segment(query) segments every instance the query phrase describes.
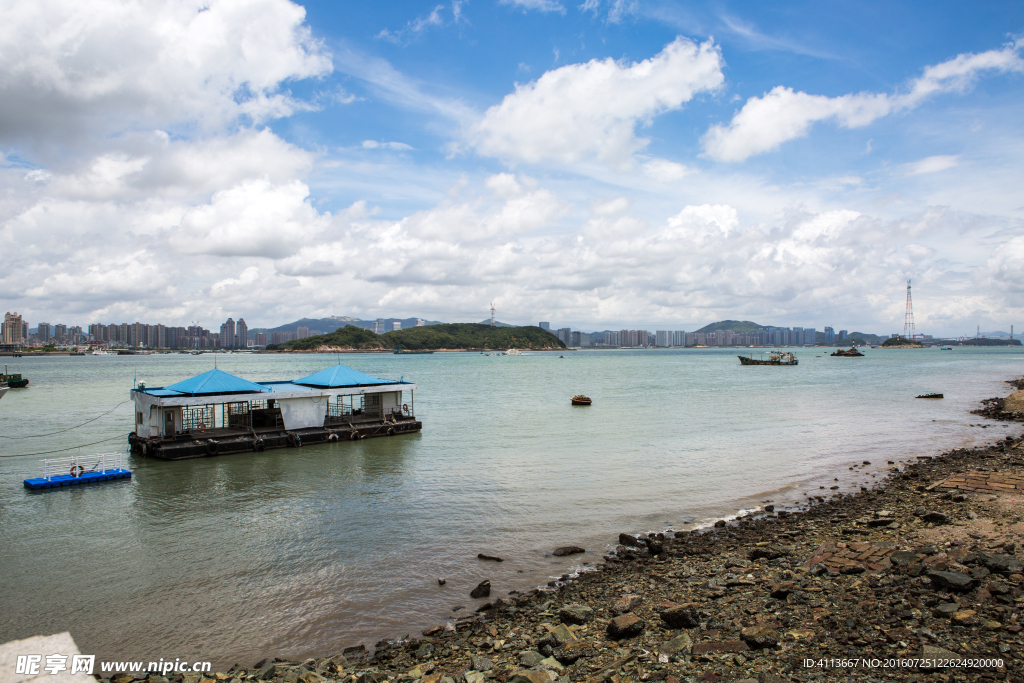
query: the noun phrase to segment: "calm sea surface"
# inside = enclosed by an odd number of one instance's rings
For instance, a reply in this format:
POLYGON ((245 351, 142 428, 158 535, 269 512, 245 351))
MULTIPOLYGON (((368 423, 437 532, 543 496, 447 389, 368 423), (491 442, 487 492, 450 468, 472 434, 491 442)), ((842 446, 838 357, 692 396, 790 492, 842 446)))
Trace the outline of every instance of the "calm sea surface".
MULTIPOLYGON (((448 619, 456 606, 477 607, 467 594, 481 579, 491 579, 496 596, 537 586, 582 563, 596 563, 619 532, 685 528, 753 507, 767 500, 789 505, 832 485, 836 476, 844 491, 855 489, 894 461, 1002 437, 1012 429, 969 414, 980 399, 1010 393, 1003 380, 1024 375, 1024 351, 1017 349, 869 350, 865 359, 830 358, 824 352, 798 349, 799 367, 745 367, 727 350, 587 351, 500 357, 466 353, 342 355, 340 361, 367 374, 416 382, 415 409, 425 428, 421 434, 176 462, 132 458, 133 480, 58 491, 28 492, 21 480, 41 474, 41 455, 26 455, 119 437, 80 451, 88 454, 122 449, 133 421, 129 402, 85 426, 42 438, 18 438, 68 429, 110 410, 126 399, 136 377, 150 386, 166 385, 213 368, 214 355, 178 355, 1 359, 32 380, 29 389, 10 391, 0 402, 0 552, 0 641, 69 630, 82 651, 106 659, 210 659, 221 668, 237 661, 247 666, 267 655, 299 657, 411 633, 448 619), (584 556, 553 558, 550 550, 572 542, 588 549, 584 556), (591 407, 571 407, 568 398, 579 392, 594 398, 591 407), (914 400, 915 394, 945 392, 943 401, 914 400), (501 564, 476 560, 479 552, 506 558, 501 564), (855 473, 847 468, 865 459, 874 464, 855 473)), ((217 367, 252 380, 294 379, 338 362, 334 355, 219 355, 217 367)))

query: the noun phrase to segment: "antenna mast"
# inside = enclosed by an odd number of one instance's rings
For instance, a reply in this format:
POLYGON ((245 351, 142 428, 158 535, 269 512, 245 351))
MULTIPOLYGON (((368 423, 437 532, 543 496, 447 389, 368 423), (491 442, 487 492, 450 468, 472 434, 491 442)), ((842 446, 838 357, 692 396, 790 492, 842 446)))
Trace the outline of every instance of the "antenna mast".
POLYGON ((491 327, 495 327, 496 326, 495 321, 495 309, 493 301, 492 300, 490 308, 491 312, 491 327))
POLYGON ((911 290, 911 280, 908 279, 907 284, 906 310, 905 315, 904 338, 913 339, 915 334, 915 327, 912 307, 911 290))

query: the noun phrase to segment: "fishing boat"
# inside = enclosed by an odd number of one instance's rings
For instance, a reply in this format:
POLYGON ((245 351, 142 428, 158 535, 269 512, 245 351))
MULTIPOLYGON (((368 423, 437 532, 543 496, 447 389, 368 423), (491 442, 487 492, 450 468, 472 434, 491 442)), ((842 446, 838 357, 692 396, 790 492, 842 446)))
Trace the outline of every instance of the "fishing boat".
POLYGON ((578 395, 571 397, 571 405, 592 405, 592 400, 588 397, 584 395, 578 395))
POLYGON ((511 355, 516 356, 523 355, 522 352, 517 349, 510 349, 505 352, 505 355, 511 355))
POLYGON ((29 385, 29 381, 27 378, 23 378, 21 374, 8 374, 8 368, 5 364, 5 369, 3 374, 0 374, 0 383, 5 383, 10 388, 23 388, 29 385))
POLYGON ((784 365, 793 366, 798 365, 798 360, 792 352, 784 352, 778 350, 771 352, 768 359, 754 359, 751 357, 738 356, 742 365, 784 365))

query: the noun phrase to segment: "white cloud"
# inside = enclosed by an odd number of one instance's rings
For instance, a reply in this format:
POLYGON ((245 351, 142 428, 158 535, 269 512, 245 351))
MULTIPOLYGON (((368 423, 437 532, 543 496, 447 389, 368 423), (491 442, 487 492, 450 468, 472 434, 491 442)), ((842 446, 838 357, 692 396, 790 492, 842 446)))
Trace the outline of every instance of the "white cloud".
POLYGON ((499 0, 499 4, 512 5, 525 10, 535 10, 543 12, 552 12, 565 13, 565 8, 561 3, 556 0, 499 0))
POLYGON ((949 169, 958 165, 958 155, 935 155, 910 163, 904 165, 906 175, 910 176, 933 173, 949 169))
MULTIPOLYGON (((609 0, 607 5, 608 9, 606 17, 607 22, 611 24, 620 23, 628 15, 636 15, 639 9, 639 5, 638 0, 609 0)), ((585 12, 589 11, 596 15, 601 11, 602 4, 601 0, 586 0, 578 6, 580 12, 585 12)))
POLYGON ((680 181, 686 176, 696 172, 694 169, 689 168, 685 165, 663 159, 653 159, 643 165, 643 172, 650 178, 661 183, 670 183, 680 181))
POLYGON ((189 0, 126 3, 115 0, 41 0, 7 5, 0 31, 0 102, 0 142, 71 140, 85 132, 196 122, 212 129, 246 116, 259 122, 310 107, 280 89, 284 81, 325 75, 331 71, 330 57, 304 24, 305 9, 287 0, 212 0, 202 12, 189 0))
MULTIPOLYGON (((409 21, 404 28, 394 31, 383 29, 378 33, 377 38, 384 39, 397 44, 405 42, 431 28, 443 26, 444 21, 440 13, 446 8, 442 3, 435 6, 428 15, 409 21)), ((461 14, 461 5, 457 1, 453 6, 453 12, 457 22, 461 14)))
POLYGON ((492 106, 468 134, 479 153, 515 161, 538 162, 548 160, 567 163, 593 158, 618 167, 630 165, 633 154, 644 147, 647 141, 634 135, 636 126, 663 112, 679 108, 699 92, 715 90, 723 81, 721 53, 710 41, 698 45, 683 38, 677 38, 654 57, 637 63, 622 63, 609 59, 565 66, 548 72, 535 81, 519 86, 498 105, 492 106))
POLYGON ((407 144, 393 141, 387 142, 380 142, 372 140, 364 140, 361 146, 365 149, 387 149, 401 151, 413 150, 413 147, 407 144))
POLYGON ((963 54, 940 64, 926 67, 921 77, 912 81, 906 92, 897 94, 861 93, 832 97, 804 93, 779 85, 763 96, 750 98, 727 126, 719 124, 710 127, 703 139, 704 149, 708 156, 720 161, 733 162, 742 161, 751 156, 777 149, 784 142, 806 135, 812 123, 832 119, 845 128, 862 127, 893 112, 917 107, 931 95, 944 92, 962 92, 970 87, 981 73, 988 71, 1003 72, 1024 70, 1024 63, 1019 54, 1020 46, 1015 44, 999 50, 992 50, 979 54, 963 54))

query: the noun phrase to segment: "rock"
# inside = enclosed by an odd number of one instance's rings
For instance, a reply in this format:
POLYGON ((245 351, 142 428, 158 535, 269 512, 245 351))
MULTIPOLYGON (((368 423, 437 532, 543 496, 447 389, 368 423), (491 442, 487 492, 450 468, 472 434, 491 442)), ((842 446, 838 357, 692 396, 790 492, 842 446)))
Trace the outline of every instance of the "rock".
POLYGON ((1024 572, 1024 562, 1014 556, 1002 554, 992 554, 980 552, 977 555, 978 560, 988 569, 993 572, 1008 574, 1024 572))
POLYGON ((779 636, 775 630, 765 625, 761 624, 744 628, 741 631, 741 639, 754 649, 770 648, 774 647, 778 644, 779 636))
POLYGON ((556 677, 550 671, 544 670, 516 670, 506 679, 505 683, 552 683, 556 677))
POLYGON ((691 603, 689 604, 681 605, 664 610, 660 614, 661 619, 671 628, 675 629, 682 628, 695 628, 700 625, 701 619, 696 604, 691 603))
POLYGON ((977 613, 975 610, 962 610, 955 612, 952 616, 952 622, 955 624, 964 625, 972 622, 977 613))
POLYGON ((446 579, 444 578, 438 578, 438 585, 442 586, 446 585, 446 579))
POLYGON ((956 603, 940 603, 931 613, 937 618, 942 618, 949 619, 960 609, 960 605, 956 603))
POLYGON ((961 659, 960 655, 940 647, 928 645, 924 645, 921 652, 919 668, 923 670, 933 670, 945 667, 938 666, 942 660, 956 660, 961 659))
POLYGON ((734 653, 748 651, 751 649, 743 640, 736 640, 732 641, 723 641, 703 642, 694 644, 691 649, 692 656, 696 657, 709 654, 734 653))
POLYGON ((888 526, 897 521, 892 518, 877 518, 875 519, 868 520, 868 526, 873 528, 880 527, 888 526))
POLYGON ((484 580, 475 588, 470 592, 470 597, 475 599, 480 598, 489 597, 491 588, 490 580, 484 580))
POLYGON ((745 559, 737 557, 727 557, 725 561, 725 567, 728 568, 738 567, 741 568, 748 568, 751 566, 751 562, 745 559))
POLYGON ((789 555, 786 551, 776 546, 753 547, 747 554, 747 559, 751 560, 764 559, 773 560, 789 555))
POLYGON ((521 654, 519 660, 521 665, 530 668, 538 666, 544 658, 539 652, 533 651, 526 651, 521 654))
POLYGON ((134 676, 127 673, 117 673, 109 679, 111 683, 130 683, 135 680, 134 676))
POLYGON ((716 528, 722 528, 726 526, 727 524, 725 520, 717 520, 714 524, 715 529, 716 528))
POLYGON ((924 514, 921 518, 925 523, 930 523, 938 525, 945 524, 949 521, 947 515, 941 512, 933 511, 924 514))
POLYGON ((770 590, 770 596, 775 599, 780 600, 785 600, 793 590, 796 585, 796 583, 792 581, 781 581, 771 585, 770 590))
POLYGON ((299 683, 320 683, 325 680, 321 676, 316 673, 311 671, 308 671, 298 676, 299 683))
POLYGON ((597 655, 597 651, 591 644, 578 641, 567 643, 552 650, 552 656, 557 660, 563 664, 568 665, 572 664, 582 657, 592 657, 597 655))
POLYGON ((555 643, 559 645, 576 641, 577 639, 576 635, 564 625, 559 625, 548 634, 548 638, 554 639, 555 643))
POLYGON ((644 545, 638 538, 630 534, 620 533, 618 541, 620 545, 634 547, 643 547, 644 545))
POLYGON ((765 505, 763 509, 765 511, 770 513, 774 511, 775 507, 774 505, 765 505))
POLYGON ((492 556, 481 553, 479 553, 477 557, 482 560, 501 562, 503 562, 502 558, 496 556, 492 556))
POLYGON ((593 615, 593 609, 585 605, 571 604, 562 607, 558 613, 560 619, 564 622, 579 625, 589 622, 593 615))
POLYGON ((493 662, 485 656, 475 656, 472 661, 472 665, 474 670, 483 672, 491 670, 494 666, 493 662))
POLYGON ((563 668, 562 664, 559 662, 553 656, 547 658, 540 663, 540 667, 547 670, 555 672, 561 672, 563 668))
POLYGON ((984 625, 985 629, 991 631, 996 631, 1002 628, 1002 624, 1000 622, 991 620, 985 620, 984 625))
POLYGON ((906 567, 917 563, 920 561, 920 557, 916 554, 911 552, 901 550, 893 553, 889 558, 890 561, 893 566, 902 567, 906 567))
POLYGON ((643 600, 641 596, 637 595, 627 594, 618 599, 614 604, 612 608, 613 612, 620 613, 630 612, 641 604, 643 600))
POLYGON ((557 548, 551 553, 555 556, 566 556, 576 554, 584 553, 586 549, 576 546, 572 546, 570 545, 557 548))
POLYGON ((945 571, 929 571, 927 575, 933 582, 941 587, 947 588, 951 590, 964 591, 970 590, 974 586, 975 582, 971 577, 963 574, 945 571))
POLYGON ((610 621, 607 627, 607 631, 610 637, 615 640, 634 637, 638 635, 644 630, 645 622, 634 614, 628 613, 615 618, 610 621))
POLYGON ((671 654, 680 652, 685 653, 689 651, 692 645, 692 641, 688 633, 684 633, 675 637, 659 646, 658 650, 663 653, 671 654))
POLYGON ((486 679, 486 675, 482 672, 476 671, 467 671, 464 675, 466 683, 485 683, 486 679))

